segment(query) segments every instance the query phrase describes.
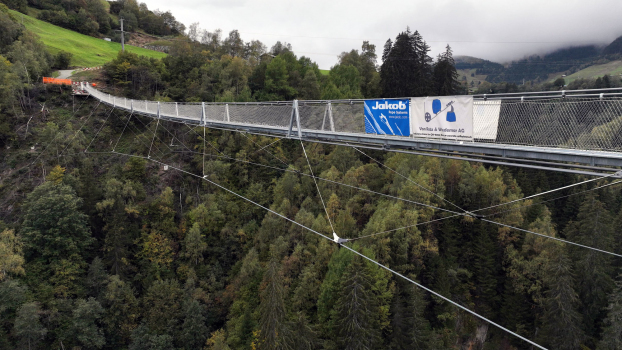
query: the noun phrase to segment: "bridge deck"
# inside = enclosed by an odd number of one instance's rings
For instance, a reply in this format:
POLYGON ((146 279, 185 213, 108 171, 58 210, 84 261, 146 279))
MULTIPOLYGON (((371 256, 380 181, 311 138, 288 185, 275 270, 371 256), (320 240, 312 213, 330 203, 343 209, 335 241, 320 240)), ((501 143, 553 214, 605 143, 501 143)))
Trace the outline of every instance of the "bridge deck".
POLYGON ((596 98, 585 97, 574 99, 540 99, 532 101, 474 101, 474 121, 475 141, 461 141, 380 135, 365 133, 362 101, 298 101, 301 127, 299 133, 296 121, 292 122, 293 102, 231 103, 164 103, 134 100, 112 96, 87 85, 86 91, 105 104, 124 110, 151 117, 224 129, 281 137, 301 138, 305 140, 342 144, 347 143, 365 144, 388 149, 395 149, 469 154, 475 157, 483 155, 534 160, 549 162, 568 162, 597 166, 622 167, 622 100, 615 97, 605 98, 601 95, 596 98))

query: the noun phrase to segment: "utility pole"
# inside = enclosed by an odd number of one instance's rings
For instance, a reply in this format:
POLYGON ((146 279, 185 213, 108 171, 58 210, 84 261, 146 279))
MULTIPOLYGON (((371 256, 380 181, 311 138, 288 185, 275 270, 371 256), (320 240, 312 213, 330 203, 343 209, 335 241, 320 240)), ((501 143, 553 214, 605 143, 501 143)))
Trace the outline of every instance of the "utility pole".
POLYGON ((125 20, 122 17, 118 20, 120 20, 121 32, 121 40, 122 48, 122 52, 124 52, 124 35, 123 20, 125 20))

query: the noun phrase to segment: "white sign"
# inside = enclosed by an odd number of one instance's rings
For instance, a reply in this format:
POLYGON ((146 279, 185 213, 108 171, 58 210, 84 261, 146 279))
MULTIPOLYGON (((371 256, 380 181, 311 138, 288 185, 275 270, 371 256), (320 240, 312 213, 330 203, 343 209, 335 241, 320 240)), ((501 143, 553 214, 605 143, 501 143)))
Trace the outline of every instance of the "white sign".
POLYGON ((473 98, 468 96, 445 96, 441 97, 424 97, 411 99, 411 135, 418 137, 463 140, 469 141, 473 139, 473 98))
POLYGON ((479 101, 474 103, 474 137, 477 139, 483 139, 495 141, 497 137, 498 126, 501 107, 501 101, 499 100, 479 101))

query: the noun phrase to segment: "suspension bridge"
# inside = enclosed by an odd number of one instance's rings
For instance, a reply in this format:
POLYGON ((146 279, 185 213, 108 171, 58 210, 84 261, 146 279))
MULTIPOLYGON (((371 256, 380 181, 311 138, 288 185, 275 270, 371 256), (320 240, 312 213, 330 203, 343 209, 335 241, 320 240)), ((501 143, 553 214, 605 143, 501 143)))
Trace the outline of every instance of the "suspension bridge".
POLYGON ((472 141, 370 134, 365 132, 363 100, 295 101, 234 103, 186 103, 134 100, 107 94, 83 82, 76 91, 80 94, 87 94, 112 107, 144 116, 215 128, 261 135, 300 139, 308 141, 344 145, 356 145, 362 148, 377 149, 497 164, 591 175, 615 172, 622 166, 622 89, 583 90, 474 96, 473 109, 473 125, 474 133, 472 141))
MULTIPOLYGON (((321 237, 329 240, 468 313, 540 349, 546 348, 403 275, 353 249, 348 242, 453 218, 468 217, 495 225, 557 241, 620 258, 620 254, 496 221, 493 217, 510 211, 519 210, 534 204, 520 205, 520 202, 592 182, 598 184, 590 189, 541 201, 540 204, 619 184, 622 180, 600 183, 596 181, 622 177, 622 172, 616 168, 622 166, 622 92, 618 90, 583 90, 571 92, 492 95, 476 96, 474 103, 474 140, 464 141, 370 134, 365 132, 364 100, 304 101, 241 103, 166 103, 154 101, 133 100, 104 93, 84 82, 74 86, 74 94, 92 96, 102 104, 112 106, 104 125, 115 108, 129 112, 122 136, 133 114, 151 117, 158 120, 147 156, 115 152, 118 142, 108 152, 88 152, 89 148, 103 127, 101 126, 84 152, 142 158, 208 182, 214 186, 321 237), (151 157, 161 119, 205 128, 220 129, 246 133, 275 137, 299 140, 309 168, 309 174, 287 168, 277 168, 227 156, 215 148, 226 159, 298 174, 312 178, 332 230, 332 236, 321 233, 256 202, 210 179, 205 174, 199 175, 151 157), (364 148, 525 167, 590 175, 597 177, 544 192, 479 209, 464 209, 365 153, 364 148), (335 231, 318 184, 317 180, 329 182, 435 210, 445 215, 426 222, 417 222, 407 226, 359 237, 341 238, 335 231), (303 141, 318 142, 351 147, 374 162, 437 197, 453 209, 418 202, 322 178, 314 175, 303 141)), ((96 106, 74 136, 78 134, 94 113, 96 106)), ((273 142, 259 150, 266 150, 273 142)))

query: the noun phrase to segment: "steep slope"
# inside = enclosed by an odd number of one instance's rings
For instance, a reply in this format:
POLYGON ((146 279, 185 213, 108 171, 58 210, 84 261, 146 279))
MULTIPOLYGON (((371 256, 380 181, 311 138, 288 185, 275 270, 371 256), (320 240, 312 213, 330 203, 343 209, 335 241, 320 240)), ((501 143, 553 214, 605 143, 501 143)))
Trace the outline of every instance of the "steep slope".
POLYGON ((620 36, 611 43, 603 50, 603 54, 605 55, 616 54, 622 54, 622 36, 620 36))
MULTIPOLYGON (((74 54, 70 65, 81 67, 91 67, 101 65, 113 59, 121 49, 121 44, 107 41, 88 36, 41 21, 29 16, 14 11, 10 11, 18 18, 23 18, 23 23, 28 30, 38 35, 51 53, 56 53, 62 50, 74 54)), ((126 51, 149 57, 160 58, 167 56, 163 53, 132 46, 126 44, 126 51)))
MULTIPOLYGON (((595 79, 601 77, 605 75, 616 76, 622 74, 622 61, 613 61, 603 64, 590 66, 567 76, 564 78, 567 84, 577 79, 595 79)), ((550 79, 551 82, 562 76, 561 74, 557 74, 550 79)))

